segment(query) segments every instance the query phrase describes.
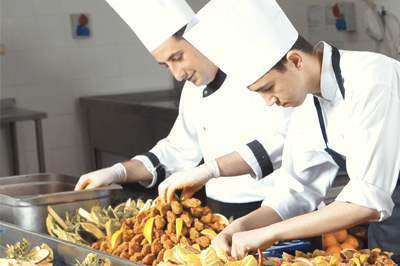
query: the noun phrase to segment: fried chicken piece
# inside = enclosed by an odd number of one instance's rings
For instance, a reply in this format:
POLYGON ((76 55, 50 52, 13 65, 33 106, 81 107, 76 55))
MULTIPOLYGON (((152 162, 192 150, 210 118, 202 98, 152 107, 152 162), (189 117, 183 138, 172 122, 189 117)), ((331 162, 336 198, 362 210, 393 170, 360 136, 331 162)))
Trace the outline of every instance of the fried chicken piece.
POLYGON ((119 245, 120 246, 115 247, 112 253, 112 255, 114 255, 118 256, 122 253, 124 252, 128 252, 129 250, 129 242, 124 242, 119 245))
POLYGON ((184 208, 200 207, 199 206, 201 205, 201 201, 198 199, 194 198, 190 198, 190 199, 183 200, 181 203, 184 208))
POLYGON ((170 238, 167 234, 163 234, 165 235, 162 235, 160 239, 161 243, 163 243, 168 240, 170 240, 170 238))
POLYGON ((142 246, 147 245, 145 244, 149 244, 149 242, 145 237, 140 244, 142 246))
POLYGON ((163 229, 165 226, 167 222, 166 222, 165 218, 160 215, 156 215, 158 216, 155 216, 155 224, 156 228, 161 229, 163 229))
POLYGON ((155 228, 153 229, 154 231, 154 235, 156 238, 160 238, 161 236, 165 234, 165 231, 163 229, 159 229, 155 228))
POLYGON ((200 234, 195 228, 191 227, 190 229, 189 227, 189 236, 191 240, 197 240, 195 239, 199 238, 200 234))
POLYGON ((143 256, 147 256, 146 255, 151 253, 151 244, 145 244, 142 249, 141 252, 143 256))
POLYGON ((169 250, 167 249, 172 249, 174 246, 174 242, 173 244, 172 240, 168 239, 170 240, 165 241, 163 244, 164 249, 169 250))
POLYGON ((122 240, 124 242, 129 242, 135 235, 133 231, 134 230, 126 230, 128 231, 123 231, 122 240))
POLYGON ((151 244, 151 251, 153 254, 157 254, 163 249, 163 245, 160 241, 159 239, 155 239, 151 244))
POLYGON ((177 217, 176 216, 172 211, 167 211, 167 219, 168 223, 175 223, 177 217))
POLYGON ((211 210, 208 206, 207 207, 206 205, 203 209, 203 216, 208 214, 213 212, 211 210))
POLYGON ((203 224, 203 229, 211 229, 213 228, 209 225, 211 224, 203 224))
POLYGON ((138 262, 142 260, 143 259, 143 255, 139 252, 135 252, 137 253, 134 253, 134 255, 132 255, 129 259, 132 261, 138 262))
POLYGON ((198 218, 195 218, 194 221, 194 228, 198 231, 200 232, 201 231, 204 229, 204 224, 201 222, 200 221, 198 218))
POLYGON ((131 242, 133 241, 129 242, 129 254, 131 254, 131 255, 136 253, 141 252, 142 248, 142 246, 137 242, 131 242))
POLYGON ((201 247, 205 248, 209 246, 210 244, 210 239, 204 236, 200 236, 200 237, 196 239, 196 243, 201 247))
POLYGON ((212 218, 212 213, 210 213, 206 215, 201 217, 201 222, 205 223, 206 224, 212 223, 213 217, 212 218))
POLYGON ((177 201, 172 201, 171 204, 171 209, 174 214, 179 215, 182 213, 183 209, 182 204, 177 201))
POLYGON ((129 259, 130 257, 129 253, 127 252, 122 252, 120 255, 121 258, 129 259))
POLYGON ((165 232, 168 234, 175 233, 176 231, 176 224, 174 223, 168 223, 167 226, 167 230, 165 232))
POLYGON ((146 255, 142 260, 142 263, 148 265, 152 265, 152 264, 155 259, 155 254, 149 253, 151 254, 146 255))
POLYGON ((181 231, 181 235, 184 236, 188 234, 188 228, 184 225, 183 224, 181 231))
POLYGON ((135 223, 133 230, 134 233, 137 234, 141 234, 143 233, 143 229, 144 227, 139 224, 135 223))
POLYGON ((130 225, 125 223, 125 221, 121 226, 121 230, 124 231, 126 231, 132 229, 130 225))
POLYGON ((193 219, 189 213, 184 211, 184 213, 183 211, 181 216, 180 216, 188 228, 190 228, 193 221, 193 219))
POLYGON ((186 236, 181 236, 180 239, 180 241, 179 241, 181 244, 191 246, 192 244, 192 243, 190 239, 185 237, 186 236))
POLYGON ((158 265, 159 262, 162 262, 160 261, 156 259, 156 260, 153 261, 152 266, 154 266, 158 265))
POLYGON ((110 240, 109 238, 103 238, 103 240, 100 245, 100 249, 98 250, 105 252, 107 252, 105 251, 111 249, 111 245, 110 240))
POLYGON ((151 212, 148 211, 143 211, 137 215, 136 218, 136 223, 141 224, 142 220, 151 212))
POLYGON ((157 260, 159 261, 163 261, 164 255, 164 254, 166 250, 165 248, 164 248, 160 250, 157 256, 157 260))
POLYGON ((174 244, 178 244, 179 242, 177 238, 177 235, 173 233, 172 233, 169 235, 171 240, 174 244))
POLYGON ((226 224, 222 224, 218 222, 216 222, 210 226, 215 230, 213 231, 220 232, 226 227, 226 224))
POLYGON ((136 242, 140 243, 144 238, 144 235, 142 234, 138 234, 134 236, 131 240, 131 242, 136 242))
POLYGON ((156 205, 157 208, 161 216, 165 216, 167 213, 167 212, 171 210, 171 204, 167 203, 161 201, 160 203, 156 205))
POLYGON ((203 212, 204 208, 200 206, 198 207, 191 207, 190 210, 190 214, 194 217, 201 218, 203 216, 203 212))

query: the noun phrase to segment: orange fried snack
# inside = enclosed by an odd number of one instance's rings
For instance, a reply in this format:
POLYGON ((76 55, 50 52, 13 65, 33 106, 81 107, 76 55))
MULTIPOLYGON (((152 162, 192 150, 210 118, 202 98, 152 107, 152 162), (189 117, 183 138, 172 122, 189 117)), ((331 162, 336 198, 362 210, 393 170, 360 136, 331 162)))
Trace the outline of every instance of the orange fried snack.
POLYGON ((200 233, 204 229, 211 229, 218 233, 224 229, 226 225, 218 222, 220 217, 214 216, 209 207, 201 207, 201 201, 193 198, 181 202, 174 200, 169 204, 165 203, 160 200, 156 200, 155 205, 148 211, 143 211, 136 216, 125 220, 120 229, 123 231, 122 242, 117 246, 113 248, 111 246, 110 237, 103 238, 93 244, 92 248, 131 260, 136 262, 145 264, 149 266, 154 266, 163 261, 163 255, 165 251, 173 248, 175 244, 182 244, 190 246, 196 243, 203 249, 207 248, 210 245, 211 237, 200 233), (145 237, 144 228, 145 224, 150 218, 154 218, 154 222, 152 228, 152 237, 151 242, 145 237), (182 221, 179 238, 177 234, 177 218, 183 219, 182 221))

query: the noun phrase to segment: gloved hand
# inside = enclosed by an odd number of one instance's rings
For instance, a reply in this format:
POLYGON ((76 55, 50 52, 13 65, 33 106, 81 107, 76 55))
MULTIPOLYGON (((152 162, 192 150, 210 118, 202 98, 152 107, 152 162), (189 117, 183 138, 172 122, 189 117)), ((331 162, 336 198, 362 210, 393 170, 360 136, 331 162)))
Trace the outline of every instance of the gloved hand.
POLYGON ((122 183, 126 181, 127 177, 126 168, 120 163, 113 165, 113 166, 95 171, 82 175, 76 185, 74 190, 90 189, 95 188, 106 186, 112 183, 122 183))
POLYGON ((159 185, 158 189, 159 193, 159 197, 164 201, 171 202, 173 198, 174 194, 177 189, 183 189, 181 196, 181 200, 189 198, 197 191, 206 183, 212 178, 216 178, 220 176, 218 165, 216 161, 212 160, 199 166, 195 168, 175 173, 166 179, 159 185))

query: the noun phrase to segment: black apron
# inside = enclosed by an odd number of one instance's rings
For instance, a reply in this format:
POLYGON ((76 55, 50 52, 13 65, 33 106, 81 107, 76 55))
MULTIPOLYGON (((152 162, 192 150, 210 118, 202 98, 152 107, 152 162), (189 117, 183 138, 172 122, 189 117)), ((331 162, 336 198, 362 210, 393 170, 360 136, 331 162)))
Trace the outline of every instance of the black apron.
MULTIPOLYGON (((382 251, 387 251, 396 253, 391 257, 398 262, 400 259, 400 190, 399 179, 397 185, 392 196, 392 199, 395 205, 391 217, 381 222, 369 222, 368 245, 370 249, 377 248, 381 248, 382 251)), ((346 163, 346 157, 329 148, 327 143, 328 143, 327 135, 320 104, 318 98, 314 96, 314 103, 318 113, 318 117, 322 134, 326 145, 325 151, 330 155, 336 163, 342 170, 347 172, 346 163)), ((332 65, 336 79, 338 85, 343 99, 345 99, 345 91, 343 83, 343 78, 341 74, 340 63, 340 54, 337 48, 332 46, 332 65)), ((400 172, 399 174, 399 178, 400 180, 400 172)))

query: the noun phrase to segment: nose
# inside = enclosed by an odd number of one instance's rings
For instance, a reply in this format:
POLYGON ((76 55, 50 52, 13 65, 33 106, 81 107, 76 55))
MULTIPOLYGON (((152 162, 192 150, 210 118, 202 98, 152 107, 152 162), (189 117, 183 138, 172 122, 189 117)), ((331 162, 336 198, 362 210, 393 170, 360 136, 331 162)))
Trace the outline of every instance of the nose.
POLYGON ((276 103, 278 102, 278 98, 269 94, 264 93, 260 93, 264 100, 267 105, 267 106, 271 106, 276 103))
POLYGON ((181 67, 179 65, 175 64, 170 64, 169 67, 170 70, 173 75, 178 82, 182 81, 185 77, 185 73, 181 67))

